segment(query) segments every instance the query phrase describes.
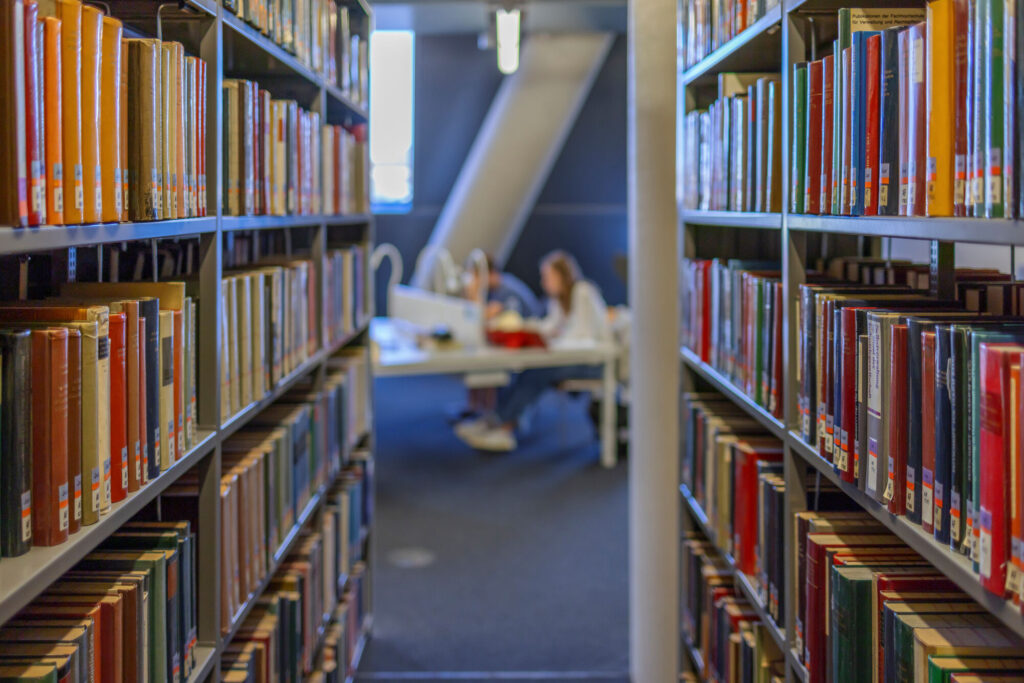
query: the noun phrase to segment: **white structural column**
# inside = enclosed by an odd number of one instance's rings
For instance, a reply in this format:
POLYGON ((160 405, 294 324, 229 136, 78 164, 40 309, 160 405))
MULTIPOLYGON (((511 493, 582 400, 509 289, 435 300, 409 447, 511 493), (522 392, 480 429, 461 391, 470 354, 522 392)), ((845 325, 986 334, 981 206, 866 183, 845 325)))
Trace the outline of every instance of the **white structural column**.
POLYGON ((631 363, 632 398, 630 418, 631 448, 629 463, 630 641, 631 670, 633 683, 661 683, 677 680, 679 669, 679 523, 678 418, 679 385, 678 238, 675 190, 676 42, 675 0, 629 0, 628 55, 628 144, 629 296, 634 318, 631 363))
MULTIPOLYGON (((522 43, 519 69, 502 82, 447 199, 427 245, 446 248, 457 263, 463 262, 475 247, 492 253, 503 263, 517 240, 524 224, 573 126, 614 39, 611 33, 570 34, 526 35, 522 43)), ((411 281, 414 286, 425 287, 431 282, 434 259, 429 253, 418 265, 411 281)))

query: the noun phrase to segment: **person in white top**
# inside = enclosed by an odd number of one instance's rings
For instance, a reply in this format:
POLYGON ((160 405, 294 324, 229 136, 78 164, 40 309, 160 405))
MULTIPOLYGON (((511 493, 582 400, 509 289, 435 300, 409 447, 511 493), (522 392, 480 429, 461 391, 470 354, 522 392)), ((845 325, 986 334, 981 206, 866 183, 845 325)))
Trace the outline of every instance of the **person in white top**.
MULTIPOLYGON (((548 311, 538 326, 549 347, 559 347, 611 342, 611 335, 605 302, 595 286, 581 277, 578 265, 570 254, 559 250, 549 254, 542 260, 540 268, 542 288, 549 298, 548 311)), ((515 427, 524 410, 541 396, 545 390, 567 379, 597 378, 601 368, 590 366, 564 366, 560 367, 528 369, 519 374, 512 383, 500 396, 494 414, 477 420, 462 422, 456 425, 455 434, 474 449, 500 452, 512 451, 516 448, 515 427)))

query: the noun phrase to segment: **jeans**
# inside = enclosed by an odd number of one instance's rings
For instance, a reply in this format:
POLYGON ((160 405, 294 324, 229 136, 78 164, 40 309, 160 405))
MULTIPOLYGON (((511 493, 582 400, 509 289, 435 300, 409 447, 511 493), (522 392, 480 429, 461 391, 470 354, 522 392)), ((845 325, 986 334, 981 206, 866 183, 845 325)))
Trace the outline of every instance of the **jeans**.
POLYGON ((517 375, 509 387, 500 393, 496 410, 497 417, 502 424, 514 422, 520 417, 527 407, 539 398, 545 390, 561 382, 571 379, 599 379, 602 375, 602 366, 577 365, 571 366, 527 369, 517 375))

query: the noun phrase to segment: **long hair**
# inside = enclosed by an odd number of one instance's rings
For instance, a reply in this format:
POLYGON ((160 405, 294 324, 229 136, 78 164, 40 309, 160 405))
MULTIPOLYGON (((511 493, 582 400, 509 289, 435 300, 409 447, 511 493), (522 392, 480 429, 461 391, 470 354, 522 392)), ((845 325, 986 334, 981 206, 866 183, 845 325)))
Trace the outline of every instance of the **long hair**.
POLYGON ((561 293, 556 297, 566 315, 570 313, 572 305, 572 293, 575 283, 581 279, 580 269, 575 257, 563 250, 554 250, 546 255, 542 260, 540 265, 551 268, 561 279, 563 286, 561 293))

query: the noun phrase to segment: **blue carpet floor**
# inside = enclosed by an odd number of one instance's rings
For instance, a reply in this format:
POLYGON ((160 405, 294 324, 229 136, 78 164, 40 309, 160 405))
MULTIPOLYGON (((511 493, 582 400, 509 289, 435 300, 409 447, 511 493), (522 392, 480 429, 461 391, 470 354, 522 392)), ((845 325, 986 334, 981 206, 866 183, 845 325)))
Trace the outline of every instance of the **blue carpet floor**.
POLYGON ((545 396, 517 452, 499 456, 476 453, 456 440, 445 418, 465 400, 465 390, 457 380, 441 378, 379 379, 376 385, 376 414, 378 434, 375 602, 374 633, 360 666, 359 681, 499 680, 508 681, 628 681, 627 510, 626 462, 609 471, 597 464, 597 439, 580 401, 552 392, 545 396))

